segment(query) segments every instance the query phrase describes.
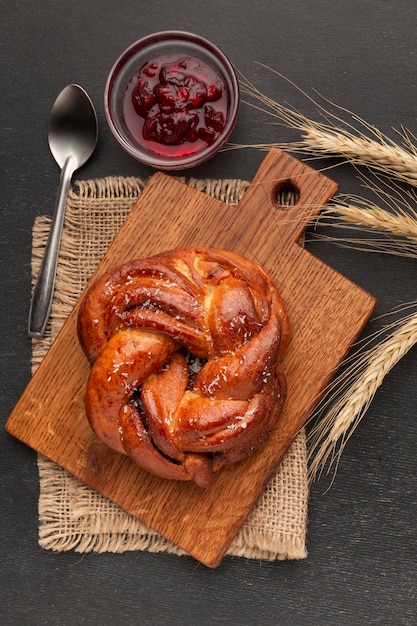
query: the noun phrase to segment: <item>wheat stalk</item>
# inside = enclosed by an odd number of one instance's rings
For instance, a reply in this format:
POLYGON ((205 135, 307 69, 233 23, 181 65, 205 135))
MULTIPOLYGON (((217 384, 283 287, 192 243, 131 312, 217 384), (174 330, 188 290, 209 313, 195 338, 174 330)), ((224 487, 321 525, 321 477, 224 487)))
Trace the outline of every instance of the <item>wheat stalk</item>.
POLYGON ((284 106, 262 92, 243 75, 240 80, 241 93, 255 99, 256 103, 245 101, 245 103, 266 113, 274 118, 277 123, 300 131, 302 140, 300 142, 284 143, 275 142, 266 144, 229 144, 228 148, 237 148, 252 147, 262 149, 276 147, 294 152, 300 152, 317 157, 342 157, 352 163, 370 168, 387 176, 392 176, 414 186, 417 185, 417 147, 414 142, 416 138, 404 128, 400 132, 396 130, 402 141, 402 145, 395 142, 377 128, 348 110, 327 101, 328 104, 349 115, 352 120, 352 124, 332 113, 304 92, 291 81, 267 66, 263 66, 290 83, 317 107, 326 120, 324 123, 312 120, 294 109, 284 106))
POLYGON ((376 195, 380 203, 385 204, 386 208, 381 208, 381 205, 359 196, 338 196, 333 203, 329 203, 316 222, 335 227, 364 233, 378 233, 383 238, 349 238, 344 235, 342 239, 321 234, 313 233, 314 238, 338 243, 338 244, 363 250, 376 251, 414 258, 417 258, 417 204, 416 191, 413 187, 408 191, 400 188, 394 183, 383 182, 383 187, 373 185, 367 179, 363 177, 364 184, 376 195))
MULTIPOLYGON (((278 143, 247 145, 240 144, 230 145, 229 148, 253 147, 266 150, 275 147, 316 157, 341 157, 354 165, 364 166, 375 173, 378 180, 380 175, 394 179, 391 190, 394 195, 380 188, 372 189, 388 207, 388 211, 377 204, 357 197, 340 198, 326 209, 317 221, 357 231, 383 234, 385 239, 357 239, 349 238, 337 239, 338 243, 393 254, 417 257, 417 218, 415 190, 399 191, 398 182, 417 187, 417 149, 415 137, 404 129, 398 134, 402 141, 401 146, 373 126, 348 110, 333 104, 337 110, 350 116, 351 123, 327 110, 293 83, 288 81, 317 107, 325 121, 319 122, 310 119, 296 110, 282 105, 260 91, 247 78, 241 77, 241 92, 256 101, 246 103, 274 117, 274 123, 299 130, 302 141, 282 144, 278 143)), ((388 373, 417 342, 417 311, 385 327, 367 339, 360 352, 345 360, 342 373, 333 380, 313 416, 320 418, 309 434, 309 468, 310 480, 320 476, 326 468, 337 467, 345 445, 369 407, 377 391, 388 373)), ((319 238, 335 241, 335 238, 318 234, 319 238)), ((278 72, 273 72, 283 78, 278 72)))
POLYGON ((410 214, 399 210, 394 212, 383 209, 365 199, 357 198, 356 203, 341 201, 329 204, 327 209, 316 219, 316 225, 322 224, 335 228, 354 231, 360 233, 360 237, 347 237, 345 233, 340 237, 335 237, 315 231, 310 233, 310 237, 318 240, 335 243, 341 246, 367 251, 381 252, 404 257, 417 258, 417 215, 415 210, 410 209, 410 214), (379 233, 381 237, 364 238, 362 233, 379 233))
POLYGON ((377 345, 363 350, 362 354, 351 359, 350 364, 342 374, 334 379, 315 413, 326 410, 318 423, 314 426, 309 435, 309 473, 311 481, 321 476, 326 467, 329 472, 331 467, 338 464, 345 445, 369 407, 377 391, 388 373, 417 342, 417 312, 413 313, 379 331, 378 335, 391 329, 387 337, 377 345))
POLYGON ((409 239, 415 244, 417 253, 417 219, 411 215, 401 214, 393 214, 383 209, 376 205, 369 204, 364 207, 352 204, 344 204, 338 203, 329 205, 329 210, 324 212, 324 216, 328 215, 330 211, 344 222, 355 224, 360 228, 365 230, 380 231, 388 233, 392 235, 409 239))
POLYGON ((378 208, 363 209, 353 205, 334 205, 331 213, 326 211, 318 218, 317 223, 323 223, 334 228, 342 228, 346 231, 350 230, 361 235, 356 237, 348 237, 345 232, 342 237, 316 232, 310 233, 310 239, 334 243, 340 246, 362 251, 384 253, 404 257, 417 258, 417 223, 409 223, 378 208), (381 233, 382 237, 363 237, 363 233, 381 233))

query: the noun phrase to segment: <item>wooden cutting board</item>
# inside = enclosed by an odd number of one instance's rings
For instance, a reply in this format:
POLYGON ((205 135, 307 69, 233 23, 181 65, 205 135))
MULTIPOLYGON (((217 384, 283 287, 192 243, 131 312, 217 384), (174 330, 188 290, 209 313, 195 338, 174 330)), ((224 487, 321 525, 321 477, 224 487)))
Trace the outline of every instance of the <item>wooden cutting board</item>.
POLYGON ((217 566, 294 439, 307 420, 324 389, 374 309, 375 299, 297 244, 306 226, 338 189, 334 182, 292 157, 277 150, 271 150, 263 161, 254 179, 237 208, 232 208, 162 173, 153 175, 97 269, 97 275, 115 265, 133 258, 149 256, 176 247, 201 245, 232 250, 256 261, 272 274, 288 308, 293 337, 284 361, 288 385, 288 398, 278 426, 266 444, 247 460, 222 470, 211 487, 205 490, 192 484, 159 479, 138 468, 127 458, 109 450, 95 438, 85 417, 83 400, 89 366, 77 341, 76 324, 78 305, 73 310, 57 338, 18 402, 6 425, 7 431, 55 462, 109 498, 209 567, 217 566), (296 192, 299 199, 291 209, 276 203, 287 191, 296 192))

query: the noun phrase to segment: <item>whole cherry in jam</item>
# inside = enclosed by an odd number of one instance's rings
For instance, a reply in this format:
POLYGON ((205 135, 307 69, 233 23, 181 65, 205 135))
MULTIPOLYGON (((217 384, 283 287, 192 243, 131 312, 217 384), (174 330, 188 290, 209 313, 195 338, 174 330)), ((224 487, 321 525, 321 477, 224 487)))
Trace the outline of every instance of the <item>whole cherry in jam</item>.
MULTIPOLYGON (((131 130, 139 141, 139 132, 143 140, 156 143, 167 148, 172 155, 175 146, 181 146, 181 154, 195 151, 205 145, 212 144, 222 131, 226 123, 228 97, 223 81, 214 70, 196 58, 189 56, 173 59, 172 55, 159 57, 143 65, 136 76, 132 80, 127 92, 133 111, 140 118, 135 121, 132 116, 126 115, 126 120, 131 130)), ((126 113, 129 107, 128 102, 125 106, 126 113)))

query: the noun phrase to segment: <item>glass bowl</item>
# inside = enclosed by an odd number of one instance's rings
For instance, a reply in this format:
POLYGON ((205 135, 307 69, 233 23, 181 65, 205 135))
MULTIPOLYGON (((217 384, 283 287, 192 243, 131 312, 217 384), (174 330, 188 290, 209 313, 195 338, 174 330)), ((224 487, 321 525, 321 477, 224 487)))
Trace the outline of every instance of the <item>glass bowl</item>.
POLYGON ((237 120, 240 103, 239 85, 234 68, 224 53, 209 41, 198 35, 180 31, 163 31, 140 39, 125 50, 113 65, 105 85, 104 106, 107 123, 115 139, 127 153, 139 161, 158 169, 177 170, 197 166, 213 156, 229 138, 237 120))

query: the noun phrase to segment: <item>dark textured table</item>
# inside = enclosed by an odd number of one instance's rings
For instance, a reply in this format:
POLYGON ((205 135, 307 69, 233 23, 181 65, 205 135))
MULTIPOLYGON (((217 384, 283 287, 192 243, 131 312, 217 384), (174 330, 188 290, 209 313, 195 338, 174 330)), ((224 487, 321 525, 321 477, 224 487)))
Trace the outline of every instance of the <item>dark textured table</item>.
MULTIPOLYGON (((317 118, 317 107, 290 84, 254 62, 260 62, 280 72, 313 96, 315 91, 356 113, 396 140, 395 128, 406 127, 416 134, 417 70, 417 5, 403 0, 300 1, 226 2, 218 0, 189 2, 88 0, 82 3, 44 1, 0 2, 1 90, 0 125, 1 286, 1 394, 0 475, 2 512, 0 524, 0 612, 2 624, 70 625, 75 624, 147 625, 208 624, 241 625, 266 624, 313 625, 376 624, 417 624, 416 465, 417 352, 414 348, 389 374, 344 452, 333 485, 327 477, 313 485, 309 505, 308 558, 302 561, 267 563, 227 557, 218 569, 212 571, 189 558, 145 553, 101 554, 50 553, 39 549, 37 541, 38 478, 35 453, 5 433, 3 426, 30 377, 30 343, 27 334, 30 282, 31 228, 36 215, 52 213, 59 173, 47 146, 47 116, 57 94, 67 83, 78 82, 86 88, 97 107, 101 134, 96 154, 77 175, 81 179, 125 174, 147 178, 152 172, 120 151, 105 126, 102 102, 103 87, 109 67, 126 46, 147 33, 173 28, 198 32, 221 46, 241 72, 275 100, 293 105, 306 115, 317 118)), ((416 299, 416 259, 365 253, 318 242, 308 245, 313 252, 378 298, 377 314, 386 313, 402 303, 416 299)), ((224 152, 188 174, 197 177, 251 179, 262 158, 258 149, 224 152)), ((297 132, 270 124, 270 117, 244 104, 232 141, 248 144, 297 139, 297 132)), ((344 193, 365 193, 352 167, 342 166, 329 171, 344 193)), ((373 321, 369 330, 377 329, 384 320, 373 321)))

